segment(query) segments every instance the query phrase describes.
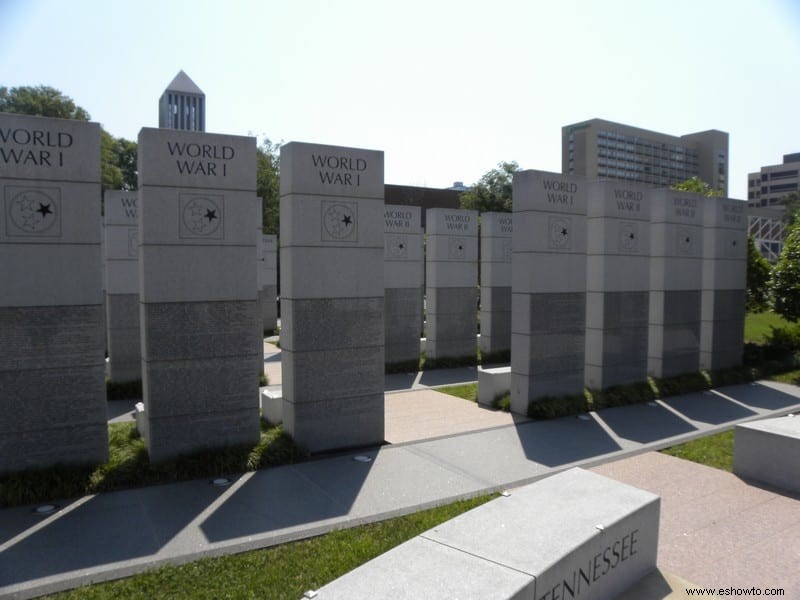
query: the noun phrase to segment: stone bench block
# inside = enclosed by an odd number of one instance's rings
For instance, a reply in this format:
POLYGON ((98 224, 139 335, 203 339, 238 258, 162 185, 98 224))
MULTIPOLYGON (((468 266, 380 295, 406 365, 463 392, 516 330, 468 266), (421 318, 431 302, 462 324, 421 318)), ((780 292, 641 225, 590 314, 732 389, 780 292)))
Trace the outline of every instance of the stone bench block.
POLYGON ((316 596, 317 600, 368 598, 457 598, 553 600, 567 598, 612 599, 656 568, 660 503, 658 496, 581 469, 572 469, 514 491, 507 497, 499 498, 434 528, 399 546, 321 588, 316 596))
POLYGON ((509 392, 511 388, 511 366, 485 369, 479 366, 478 369, 478 403, 485 406, 491 407, 494 399, 509 392))
POLYGON ((794 492, 800 492, 800 417, 782 417, 741 424, 735 427, 733 471, 737 476, 758 481, 794 492))
POLYGON ((277 389, 262 388, 260 396, 261 417, 273 425, 281 424, 283 420, 283 395, 282 388, 278 387, 277 389))

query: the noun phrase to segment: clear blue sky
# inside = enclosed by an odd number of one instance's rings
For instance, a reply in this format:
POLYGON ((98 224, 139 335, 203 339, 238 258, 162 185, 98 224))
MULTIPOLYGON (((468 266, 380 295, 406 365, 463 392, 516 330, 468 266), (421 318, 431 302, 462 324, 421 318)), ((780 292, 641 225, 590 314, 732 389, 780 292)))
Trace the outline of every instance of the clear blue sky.
POLYGON ((178 71, 183 68, 207 95, 207 131, 265 136, 275 141, 306 141, 384 150, 387 183, 445 187, 460 179, 471 184, 500 161, 516 160, 522 167, 560 171, 560 126, 598 117, 677 135, 714 128, 730 133, 730 196, 745 198, 747 173, 781 161, 783 154, 800 150, 800 0, 673 0, 519 1, 421 0, 309 1, 95 0, 0 0, 0 86, 49 84, 70 96, 113 134, 135 140, 141 126, 157 126, 157 99, 178 71))

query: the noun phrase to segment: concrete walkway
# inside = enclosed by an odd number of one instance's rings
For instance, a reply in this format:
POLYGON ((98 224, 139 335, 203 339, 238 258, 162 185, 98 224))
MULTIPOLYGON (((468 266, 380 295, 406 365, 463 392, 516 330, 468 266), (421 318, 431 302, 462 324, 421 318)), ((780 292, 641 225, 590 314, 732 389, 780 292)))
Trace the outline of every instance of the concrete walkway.
POLYGON ((783 589, 785 598, 800 599, 800 495, 750 484, 730 473, 659 453, 650 452, 593 468, 596 472, 661 496, 662 502, 659 537, 659 565, 662 571, 678 574, 695 587, 722 589, 783 589))
MULTIPOLYGON (((258 548, 412 512, 482 493, 521 485, 573 466, 591 467, 728 428, 739 422, 800 411, 800 387, 776 383, 762 382, 672 398, 644 405, 608 409, 586 415, 542 422, 524 421, 418 441, 410 441, 237 476, 229 487, 216 488, 207 481, 194 481, 99 495, 61 502, 57 513, 40 516, 30 506, 0 510, 0 597, 26 597, 136 573, 159 564, 185 562, 199 558, 258 548)), ((700 553, 719 538, 700 538, 685 547, 700 553)), ((759 571, 762 567, 756 554, 749 563, 740 565, 743 573, 759 571)), ((664 512, 682 509, 679 499, 673 508, 665 504, 664 512)), ((679 576, 704 585, 678 571, 679 576)), ((692 484, 702 489, 702 479, 692 484)), ((746 526, 757 527, 761 520, 746 526)))

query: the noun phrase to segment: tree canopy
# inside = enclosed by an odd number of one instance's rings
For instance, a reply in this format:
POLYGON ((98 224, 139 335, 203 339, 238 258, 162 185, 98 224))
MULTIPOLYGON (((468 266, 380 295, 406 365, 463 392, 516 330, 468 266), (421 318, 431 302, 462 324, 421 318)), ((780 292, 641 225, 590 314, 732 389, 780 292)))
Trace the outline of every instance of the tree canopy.
POLYGON ((81 107, 76 105, 74 101, 55 88, 43 85, 37 86, 24 86, 8 88, 0 85, 0 112, 5 112, 86 121, 90 120, 89 113, 81 107))
POLYGON ((797 220, 800 209, 800 193, 796 192, 792 192, 779 199, 779 204, 784 206, 784 211, 783 221, 788 224, 792 224, 797 220))
POLYGON ((771 269, 769 262, 763 257, 756 247, 754 239, 751 235, 748 239, 747 270, 746 293, 746 310, 753 312, 761 312, 767 310, 769 306, 769 284, 771 269))
POLYGON ((497 167, 489 171, 469 190, 460 194, 460 204, 462 208, 474 210, 481 212, 512 212, 512 182, 514 173, 521 170, 516 161, 498 163, 497 167))
POLYGON ((789 321, 800 321, 800 221, 796 221, 790 227, 780 256, 772 271, 771 287, 773 296, 774 310, 789 321))
POLYGON ((267 234, 279 234, 279 226, 280 184, 279 161, 279 154, 280 144, 272 143, 269 139, 265 139, 257 149, 257 174, 256 185, 257 195, 263 199, 263 231, 267 234))
POLYGON ((694 176, 686 180, 675 184, 671 186, 671 189, 698 193, 708 197, 720 197, 723 195, 722 190, 714 189, 707 183, 696 176, 694 176))

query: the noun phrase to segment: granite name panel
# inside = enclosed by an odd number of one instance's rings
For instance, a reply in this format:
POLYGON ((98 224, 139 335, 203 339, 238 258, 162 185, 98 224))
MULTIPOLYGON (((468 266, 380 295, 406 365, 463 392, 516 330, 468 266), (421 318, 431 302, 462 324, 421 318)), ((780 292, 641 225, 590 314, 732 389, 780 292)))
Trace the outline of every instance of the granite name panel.
POLYGON ((704 224, 700 346, 700 366, 704 369, 715 370, 733 367, 741 364, 743 354, 747 267, 747 225, 746 202, 727 198, 704 198, 704 224))
POLYGON ((106 283, 106 321, 109 362, 109 378, 113 381, 131 381, 141 379, 141 364, 139 310, 138 211, 138 192, 110 191, 104 192, 104 254, 104 264, 106 283))
POLYGON ((426 210, 426 357, 432 359, 454 358, 460 359, 477 357, 477 308, 478 292, 477 287, 478 233, 477 212, 457 209, 433 208, 426 210))
POLYGON ((646 380, 647 374, 647 352, 649 320, 650 250, 650 204, 647 188, 630 183, 610 181, 588 183, 587 214, 587 294, 585 383, 588 388, 597 390, 646 380))
POLYGON ((384 275, 385 297, 385 360, 387 365, 405 366, 416 371, 420 353, 420 337, 423 319, 424 267, 424 254, 420 207, 400 205, 384 205, 384 275))
POLYGON ((252 368, 262 350, 257 324, 256 228, 252 225, 260 219, 255 201, 255 138, 146 128, 139 133, 139 199, 140 313, 142 349, 143 396, 147 426, 147 445, 151 460, 159 461, 207 448, 256 443, 259 438, 258 380, 252 368))
POLYGON ((108 449, 106 415, 101 245, 100 126, 94 123, 0 113, 0 322, 0 457, 0 474, 64 464, 91 464, 107 461, 108 449))
POLYGON ((510 352, 511 346, 511 252, 513 223, 512 213, 503 213, 487 212, 481 214, 480 235, 481 250, 480 293, 480 332, 479 345, 482 355, 490 358, 494 355, 504 355, 510 352))
POLYGON ((511 410, 524 415, 530 403, 547 396, 558 396, 583 393, 586 329, 586 182, 580 178, 539 171, 524 171, 515 174, 513 184, 512 287, 511 386, 511 410))
POLYGON ((656 377, 670 377, 699 370, 700 347, 703 231, 703 197, 697 194, 667 189, 660 189, 651 191, 651 249, 648 351, 648 373, 656 377))
POLYGON ((313 452, 349 447, 380 444, 384 439, 384 202, 383 152, 378 151, 293 142, 281 146, 280 250, 282 379, 283 383, 283 425, 295 440, 313 452))

